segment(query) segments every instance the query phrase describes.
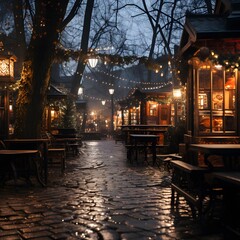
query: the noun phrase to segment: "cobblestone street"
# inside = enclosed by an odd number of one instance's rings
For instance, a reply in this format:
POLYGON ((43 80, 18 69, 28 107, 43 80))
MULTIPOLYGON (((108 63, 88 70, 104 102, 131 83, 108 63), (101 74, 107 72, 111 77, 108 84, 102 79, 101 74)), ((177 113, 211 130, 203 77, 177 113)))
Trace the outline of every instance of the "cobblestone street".
POLYGON ((205 240, 209 239, 216 240, 222 239, 221 226, 212 220, 200 224, 197 220, 192 219, 191 212, 186 204, 181 204, 178 213, 171 210, 170 199, 171 201, 170 174, 166 171, 160 171, 159 168, 140 164, 130 164, 127 160, 124 145, 110 140, 85 141, 79 157, 68 157, 66 171, 62 176, 59 168, 50 168, 48 187, 44 188, 34 182, 34 186, 26 186, 24 182, 19 181, 17 188, 10 182, 0 189, 0 239, 76 239, 102 239, 106 240, 129 239, 139 240, 146 239, 180 239, 205 240))

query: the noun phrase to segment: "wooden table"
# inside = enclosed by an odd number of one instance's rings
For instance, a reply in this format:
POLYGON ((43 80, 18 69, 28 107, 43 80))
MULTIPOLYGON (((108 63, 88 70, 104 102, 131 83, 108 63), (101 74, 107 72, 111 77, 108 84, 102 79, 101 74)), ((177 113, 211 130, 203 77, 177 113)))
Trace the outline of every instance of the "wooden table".
POLYGON ((44 177, 45 184, 47 184, 48 178, 48 145, 50 142, 50 140, 48 139, 44 139, 40 138, 38 139, 35 138, 31 139, 8 139, 3 141, 8 145, 9 150, 10 149, 19 149, 23 150, 30 149, 40 150, 42 153, 43 157, 43 161, 44 177))
POLYGON ((208 169, 213 169, 213 167, 211 163, 208 159, 208 158, 210 155, 214 155, 223 156, 224 163, 224 167, 227 169, 231 169, 234 168, 234 161, 238 155, 239 157, 240 155, 240 144, 190 144, 189 149, 190 151, 194 151, 201 152, 204 154, 204 160, 205 164, 210 168, 208 169))
MULTIPOLYGON (((4 161, 5 164, 10 165, 8 166, 12 169, 15 182, 16 184, 17 178, 17 171, 16 166, 15 164, 18 159, 29 160, 33 159, 33 157, 37 157, 39 153, 39 151, 37 150, 19 150, 7 149, 3 149, 5 150, 0 150, 0 162, 4 161)), ((38 180, 41 185, 44 185, 40 177, 40 175, 38 171, 37 163, 35 161, 34 164, 36 167, 36 176, 38 180)), ((25 162, 21 165, 25 165, 26 164, 25 168, 29 168, 29 164, 25 162)), ((29 173, 27 173, 27 180, 29 180, 29 173)), ((28 169, 25 169, 26 173, 28 169)))
POLYGON ((225 228, 226 239, 240 239, 240 220, 239 222, 240 206, 239 204, 240 200, 240 172, 236 172, 229 171, 225 172, 215 172, 212 174, 214 178, 215 179, 221 182, 223 187, 223 215, 222 217, 223 225, 225 228))
POLYGON ((158 134, 163 136, 163 143, 164 141, 164 133, 167 132, 167 131, 170 126, 171 125, 122 125, 121 128, 122 133, 124 137, 125 144, 129 144, 130 142, 130 135, 133 134, 146 134, 151 135, 151 134, 155 135, 158 134))
POLYGON ((135 159, 137 162, 138 158, 138 150, 139 148, 143 148, 145 151, 145 160, 147 160, 147 148, 150 147, 152 151, 151 150, 152 154, 153 166, 156 162, 156 147, 157 141, 159 137, 158 135, 139 134, 138 134, 130 134, 130 140, 132 147, 133 145, 133 149, 135 152, 135 159))

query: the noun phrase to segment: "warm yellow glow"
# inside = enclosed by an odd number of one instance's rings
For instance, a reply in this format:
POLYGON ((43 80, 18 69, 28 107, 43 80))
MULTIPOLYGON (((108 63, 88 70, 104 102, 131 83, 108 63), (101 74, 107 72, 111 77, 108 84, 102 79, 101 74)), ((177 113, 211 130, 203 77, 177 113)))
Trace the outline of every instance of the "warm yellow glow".
POLYGON ((54 118, 55 112, 54 110, 51 110, 51 118, 54 118))
POLYGON ((180 88, 173 88, 173 98, 177 99, 181 98, 182 94, 182 93, 180 88))
POLYGON ((7 57, 5 58, 1 57, 0 60, 0 77, 14 77, 14 63, 15 59, 12 57, 7 57))
POLYGON ((219 64, 214 66, 217 70, 221 70, 222 69, 222 65, 219 64))
POLYGON ((0 62, 0 76, 10 76, 10 64, 8 59, 1 59, 0 62))

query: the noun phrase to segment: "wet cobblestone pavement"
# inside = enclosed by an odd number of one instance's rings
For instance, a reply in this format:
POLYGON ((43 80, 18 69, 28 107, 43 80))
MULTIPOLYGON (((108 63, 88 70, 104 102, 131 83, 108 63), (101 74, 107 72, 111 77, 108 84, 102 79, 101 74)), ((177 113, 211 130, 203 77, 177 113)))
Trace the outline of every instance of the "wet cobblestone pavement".
POLYGON ((211 239, 218 240, 222 239, 221 228, 217 221, 211 220, 200 224, 197 220, 192 219, 190 210, 186 204, 181 204, 178 213, 171 210, 170 200, 171 196, 170 179, 170 173, 142 164, 130 164, 126 159, 126 153, 123 144, 108 140, 104 141, 88 141, 84 143, 80 156, 67 158, 67 168, 62 176, 58 168, 50 168, 48 187, 43 188, 36 183, 30 187, 20 182, 17 187, 10 183, 0 189, 0 239, 47 239, 102 239, 106 240, 129 239, 137 240, 152 239, 179 239, 206 240, 211 239))

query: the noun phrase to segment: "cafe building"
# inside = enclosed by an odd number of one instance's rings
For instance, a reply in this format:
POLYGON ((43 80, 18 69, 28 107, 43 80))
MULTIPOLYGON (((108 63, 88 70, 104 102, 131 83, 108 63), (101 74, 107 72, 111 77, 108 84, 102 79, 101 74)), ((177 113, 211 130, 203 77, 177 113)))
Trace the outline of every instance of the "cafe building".
POLYGON ((240 113, 239 109, 240 95, 240 75, 239 71, 240 57, 240 1, 225 1, 217 0, 215 8, 215 13, 210 15, 203 14, 199 15, 187 14, 179 50, 179 66, 181 83, 186 86, 186 128, 185 143, 239 143, 240 129, 240 113))
POLYGON ((130 92, 127 98, 123 101, 119 102, 120 107, 121 111, 122 121, 122 125, 171 125, 172 118, 171 111, 172 86, 172 85, 170 84, 158 90, 151 91, 144 91, 140 89, 135 89, 130 92))

